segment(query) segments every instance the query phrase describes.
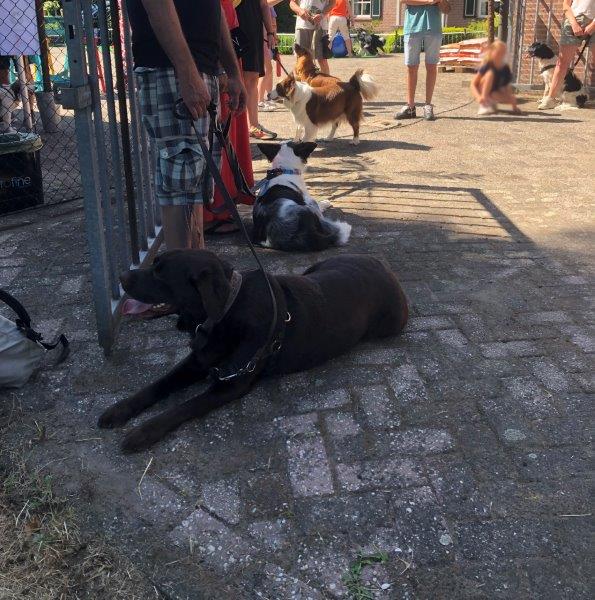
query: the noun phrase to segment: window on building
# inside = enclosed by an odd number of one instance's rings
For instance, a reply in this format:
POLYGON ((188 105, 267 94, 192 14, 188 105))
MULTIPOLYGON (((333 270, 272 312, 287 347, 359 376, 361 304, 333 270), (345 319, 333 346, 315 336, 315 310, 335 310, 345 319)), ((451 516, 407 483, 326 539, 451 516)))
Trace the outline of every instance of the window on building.
POLYGON ((465 0, 464 5, 464 16, 472 18, 474 17, 481 18, 486 18, 488 14, 488 0, 465 0))
POLYGON ((381 0, 353 0, 352 5, 352 9, 355 17, 372 18, 380 18, 382 14, 381 0))

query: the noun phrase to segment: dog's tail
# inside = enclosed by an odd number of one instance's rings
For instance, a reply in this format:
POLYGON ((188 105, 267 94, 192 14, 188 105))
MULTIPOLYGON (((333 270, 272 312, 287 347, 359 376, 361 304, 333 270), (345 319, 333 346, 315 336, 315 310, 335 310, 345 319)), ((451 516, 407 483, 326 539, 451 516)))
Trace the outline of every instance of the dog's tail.
POLYGON ((333 246, 340 246, 344 245, 348 242, 351 231, 351 225, 345 222, 335 221, 318 215, 313 212, 308 210, 300 213, 298 233, 285 243, 280 245, 279 248, 286 251, 321 251, 333 246))
POLYGON ((355 87, 361 94, 364 100, 372 100, 378 95, 379 89, 374 79, 362 69, 358 69, 349 80, 349 83, 355 87))

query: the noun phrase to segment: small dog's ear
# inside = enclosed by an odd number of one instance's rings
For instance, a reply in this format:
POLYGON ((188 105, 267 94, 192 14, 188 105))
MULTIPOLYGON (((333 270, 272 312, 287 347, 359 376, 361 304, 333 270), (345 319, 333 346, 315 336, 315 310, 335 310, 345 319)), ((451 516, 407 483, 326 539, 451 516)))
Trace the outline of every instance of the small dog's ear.
POLYGON ((292 148, 295 155, 299 157, 303 162, 306 162, 308 158, 317 146, 317 144, 313 142, 299 142, 291 145, 292 148))
POLYGON ((272 162, 278 153, 282 145, 278 143, 258 143, 257 146, 261 152, 265 155, 269 162, 272 162))
POLYGON ((301 56, 305 55, 306 51, 307 50, 300 45, 296 43, 295 45, 294 43, 294 50, 297 56, 301 56))

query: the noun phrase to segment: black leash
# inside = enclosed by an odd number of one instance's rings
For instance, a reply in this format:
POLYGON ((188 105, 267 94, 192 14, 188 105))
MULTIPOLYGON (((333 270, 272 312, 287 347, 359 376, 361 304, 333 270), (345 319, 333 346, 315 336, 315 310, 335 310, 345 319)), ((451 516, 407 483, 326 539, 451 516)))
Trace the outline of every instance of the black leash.
MULTIPOLYGON (((275 335, 278 318, 278 309, 276 297, 268 275, 259 257, 240 216, 235 203, 225 185, 218 167, 200 133, 197 124, 193 119, 182 99, 175 102, 174 114, 177 118, 190 121, 196 135, 197 141, 203 153, 208 168, 216 186, 219 190, 226 206, 232 215, 243 235, 265 281, 271 298, 272 317, 265 343, 261 346, 247 363, 231 374, 222 374, 215 369, 215 375, 219 381, 229 380, 244 374, 253 372, 261 361, 280 350, 284 331, 283 324, 276 340, 275 335)), ((233 156, 235 162, 229 161, 233 171, 238 170, 237 175, 243 177, 237 159, 227 139, 220 139, 219 134, 223 137, 223 130, 218 122, 217 109, 216 104, 212 103, 207 107, 214 134, 222 144, 226 151, 231 150, 228 159, 233 156)), ((290 316, 283 323, 289 322, 290 316)))
POLYGON ((282 63, 281 61, 280 54, 278 47, 274 47, 272 50, 272 56, 274 61, 278 64, 285 74, 286 76, 290 76, 290 74, 286 69, 282 63))
POLYGON ((584 41, 582 48, 574 64, 569 70, 572 74, 574 70, 582 58, 591 38, 590 34, 584 41))

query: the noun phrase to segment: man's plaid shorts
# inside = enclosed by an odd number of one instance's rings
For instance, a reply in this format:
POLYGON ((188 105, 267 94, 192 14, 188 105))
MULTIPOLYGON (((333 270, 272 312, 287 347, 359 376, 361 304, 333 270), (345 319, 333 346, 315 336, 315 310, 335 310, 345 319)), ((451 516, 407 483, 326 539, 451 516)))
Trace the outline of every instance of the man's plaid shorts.
MULTIPOLYGON (((174 111, 175 103, 181 96, 173 67, 137 71, 141 114, 145 126, 154 146, 155 163, 154 172, 156 196, 161 206, 181 205, 211 201, 213 188, 200 147, 190 121, 176 118, 174 111)), ((215 77, 202 74, 213 102, 218 103, 219 98, 218 83, 215 77)), ((206 143, 209 129, 209 115, 198 120, 198 128, 206 143)), ((220 161, 221 149, 215 138, 213 146, 213 157, 218 165, 220 161)))

